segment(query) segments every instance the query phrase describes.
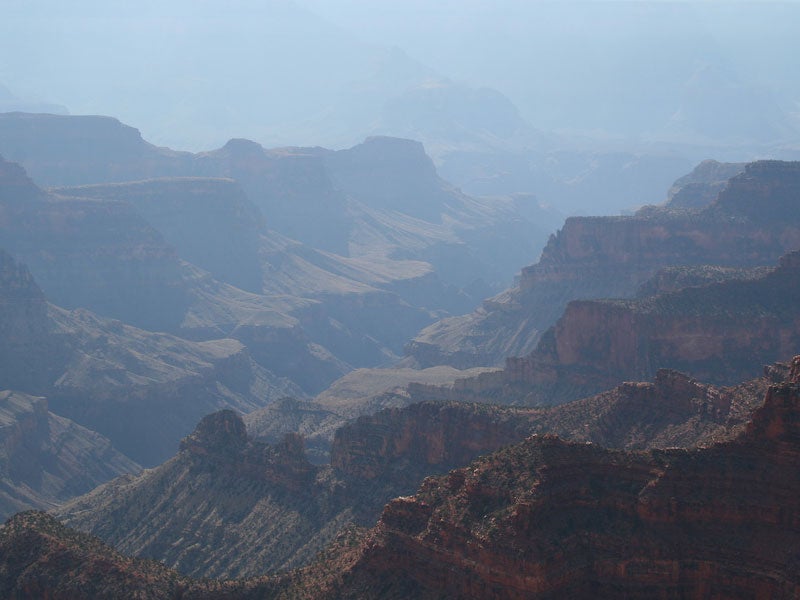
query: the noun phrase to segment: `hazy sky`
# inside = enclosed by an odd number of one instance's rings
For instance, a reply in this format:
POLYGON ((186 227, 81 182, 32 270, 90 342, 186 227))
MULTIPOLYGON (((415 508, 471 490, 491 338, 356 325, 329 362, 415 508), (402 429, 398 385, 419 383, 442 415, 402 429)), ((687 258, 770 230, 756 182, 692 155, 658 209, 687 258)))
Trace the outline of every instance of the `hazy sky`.
MULTIPOLYGON (((158 143, 197 149, 221 144, 232 136, 252 137, 264 143, 344 144, 380 127, 394 98, 432 79, 445 78, 474 88, 489 87, 503 93, 535 128, 639 136, 700 126, 725 98, 735 96, 726 120, 737 123, 743 111, 778 113, 770 131, 796 121, 800 96, 800 4, 793 2, 563 2, 516 0, 296 0, 179 0, 155 2, 29 0, 7 3, 0 29, 0 82, 18 96, 63 104, 72 112, 110 114, 129 122, 158 143)), ((760 121, 746 125, 747 132, 764 129, 760 121)), ((713 131, 725 129, 727 121, 714 124, 713 131)))

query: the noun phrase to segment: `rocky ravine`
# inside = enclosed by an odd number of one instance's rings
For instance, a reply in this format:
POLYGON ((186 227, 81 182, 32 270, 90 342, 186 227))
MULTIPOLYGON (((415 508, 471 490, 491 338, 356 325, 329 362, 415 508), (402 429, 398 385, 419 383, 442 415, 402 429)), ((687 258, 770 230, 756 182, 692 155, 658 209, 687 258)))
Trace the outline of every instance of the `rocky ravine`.
POLYGON ((592 445, 568 443, 552 436, 536 436, 440 478, 427 480, 415 496, 392 501, 361 547, 359 556, 328 597, 347 598, 453 597, 474 598, 624 597, 629 598, 796 597, 800 592, 796 551, 800 525, 799 480, 795 468, 800 452, 800 359, 795 360, 791 382, 771 387, 746 431, 734 440, 703 449, 654 451, 645 453, 611 451, 592 445))
POLYGON ((649 208, 629 217, 571 217, 544 248, 539 262, 523 269, 519 285, 483 303, 477 311, 465 316, 445 319, 426 328, 408 345, 407 352, 419 366, 449 364, 459 368, 498 364, 510 356, 523 356, 533 351, 543 332, 555 323, 570 301, 580 299, 633 297, 640 285, 665 266, 718 265, 728 267, 747 267, 772 265, 784 254, 800 247, 800 162, 763 161, 747 165, 743 173, 732 178, 710 206, 694 211, 649 208))
MULTIPOLYGON (((233 336, 249 347, 255 359, 278 376, 289 378, 312 395, 352 368, 376 366, 396 359, 411 336, 443 314, 465 312, 509 281, 520 264, 528 263, 545 239, 542 233, 522 217, 511 199, 471 199, 440 179, 419 142, 377 137, 344 152, 305 147, 269 150, 246 140, 233 140, 218 150, 197 154, 173 152, 147 144, 136 131, 112 119, 18 114, 0 116, 0 144, 5 155, 21 160, 40 183, 61 185, 48 194, 35 190, 4 206, 6 218, 0 226, 0 245, 27 264, 52 302, 68 308, 82 307, 139 327, 201 339, 233 336), (209 273, 199 272, 182 261, 189 261, 209 273)), ((9 192, 20 189, 16 179, 0 175, 0 185, 9 192)))
POLYGON ((27 269, 0 249, 0 332, 4 340, 0 353, 0 389, 21 391, 47 397, 50 410, 108 437, 117 449, 143 465, 157 464, 173 453, 179 440, 205 413, 231 406, 246 413, 260 407, 270 400, 299 390, 288 382, 278 379, 255 363, 244 346, 234 339, 193 342, 166 334, 149 332, 115 321, 101 318, 85 310, 68 311, 48 303, 27 269))
MULTIPOLYGON (((700 379, 722 384, 729 384, 755 375, 753 362, 770 363, 796 351, 800 344, 800 251, 781 257, 779 266, 773 270, 747 273, 745 279, 715 280, 707 284, 630 300, 582 300, 569 303, 562 317, 542 337, 535 350, 525 357, 506 359, 506 369, 457 381, 450 387, 414 386, 412 396, 417 399, 456 399, 526 405, 557 404, 601 391, 626 380, 650 379, 657 368, 678 369, 700 379)), ((661 281, 660 285, 670 289, 674 285, 661 281)))
POLYGON ((748 420, 769 382, 785 380, 789 369, 777 364, 761 378, 733 388, 719 388, 696 382, 678 373, 663 370, 652 384, 630 383, 595 397, 548 409, 519 409, 460 403, 424 403, 384 411, 359 419, 335 432, 330 466, 312 466, 305 457, 299 437, 293 434, 272 445, 249 439, 240 418, 228 411, 206 417, 172 460, 137 477, 116 480, 58 509, 67 524, 98 535, 124 552, 158 559, 186 574, 197 576, 251 576, 309 562, 320 549, 350 525, 371 526, 388 500, 414 491, 425 477, 461 466, 478 456, 522 440, 533 432, 553 432, 570 439, 602 443, 621 448, 645 448, 706 443, 735 436, 748 420))
POLYGON ((467 310, 490 292, 485 283, 500 285, 509 280, 521 264, 529 263, 544 242, 547 232, 526 220, 511 199, 476 199, 467 196, 442 180, 419 142, 378 136, 347 150, 332 151, 321 148, 281 148, 266 150, 250 140, 235 139, 216 150, 194 154, 155 147, 142 139, 138 131, 111 118, 38 115, 15 113, 0 116, 0 154, 23 164, 37 182, 47 186, 69 186, 126 182, 165 177, 206 177, 235 179, 263 216, 267 227, 308 247, 343 257, 381 259, 392 281, 380 287, 400 292, 410 284, 426 294, 423 306, 458 311, 467 310), (437 282, 409 282, 407 260, 423 262, 436 274, 437 282), (485 285, 467 286, 481 279, 485 285))
POLYGON ((89 491, 98 485, 120 475, 140 471, 139 466, 116 450, 108 439, 50 411, 46 399, 12 391, 0 391, 0 518, 4 519, 19 511, 32 508, 49 509, 62 502, 89 491))
MULTIPOLYGON (((441 477, 426 479, 416 495, 395 499, 386 507, 377 525, 366 534, 340 536, 318 565, 284 576, 226 583, 190 581, 150 563, 125 558, 88 536, 74 532, 42 514, 22 513, 0 528, 0 592, 10 598, 36 594, 54 598, 101 598, 146 592, 150 598, 405 598, 492 598, 499 599, 568 597, 687 598, 795 598, 800 592, 796 548, 800 525, 800 481, 795 470, 800 451, 800 359, 796 357, 787 382, 772 385, 744 431, 731 440, 704 448, 636 452, 604 449, 593 444, 565 442, 552 435, 534 436, 441 477)), ((217 415, 226 426, 211 439, 195 435, 183 446, 197 456, 217 438, 227 446, 242 436, 234 422, 217 415)))

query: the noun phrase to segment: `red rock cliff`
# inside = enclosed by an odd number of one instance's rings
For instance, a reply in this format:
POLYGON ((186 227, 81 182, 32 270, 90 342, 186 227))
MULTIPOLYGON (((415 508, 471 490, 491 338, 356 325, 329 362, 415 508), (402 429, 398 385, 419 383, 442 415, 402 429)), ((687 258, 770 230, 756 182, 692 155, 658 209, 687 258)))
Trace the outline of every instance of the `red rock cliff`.
POLYGON ((704 449, 631 453, 563 442, 553 436, 536 436, 440 478, 427 480, 415 496, 392 501, 365 543, 362 554, 338 590, 339 597, 437 597, 517 599, 566 597, 575 598, 621 597, 630 598, 796 598, 800 592, 796 547, 800 538, 800 478, 795 467, 800 456, 800 383, 773 385, 749 429, 734 441, 704 449))

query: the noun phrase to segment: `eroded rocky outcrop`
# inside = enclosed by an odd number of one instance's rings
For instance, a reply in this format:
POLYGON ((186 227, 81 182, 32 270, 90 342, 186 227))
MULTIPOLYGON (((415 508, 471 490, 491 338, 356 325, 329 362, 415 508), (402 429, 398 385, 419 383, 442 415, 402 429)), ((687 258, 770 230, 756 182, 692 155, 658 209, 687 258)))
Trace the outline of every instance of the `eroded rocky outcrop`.
MULTIPOLYGON (((240 417, 228 410, 205 417, 193 433, 184 440, 178 457, 136 478, 118 479, 58 510, 67 523, 96 534, 127 552, 159 559, 185 573, 197 575, 253 575, 308 562, 323 545, 354 525, 363 527, 372 525, 389 499, 414 492, 426 476, 442 474, 535 433, 557 434, 566 439, 628 449, 691 447, 733 438, 744 429, 769 383, 785 382, 791 368, 780 363, 769 368, 763 377, 732 388, 721 388, 701 383, 674 371, 660 371, 652 383, 627 383, 599 395, 565 405, 543 409, 526 409, 462 403, 421 403, 402 408, 387 409, 342 427, 335 433, 330 466, 312 467, 306 459, 300 437, 292 434, 267 445, 248 438, 240 417), (285 527, 278 538, 276 527, 285 527)), ((307 403, 285 400, 283 412, 296 410, 299 425, 324 424, 331 415, 318 413, 307 403)))
POLYGON ((166 463, 139 476, 117 479, 58 510, 70 525, 93 532, 122 551, 145 557, 155 558, 184 573, 197 576, 228 577, 258 574, 310 560, 336 532, 338 505, 336 487, 327 482, 321 470, 307 461, 301 437, 289 434, 278 444, 266 444, 249 440, 242 417, 232 411, 226 410, 204 417, 193 433, 183 440, 180 452, 166 463))
POLYGON ((374 597, 548 598, 555 597, 701 598, 710 596, 793 598, 800 592, 796 561, 800 484, 795 467, 800 447, 797 425, 800 411, 800 389, 795 382, 771 387, 747 431, 732 441, 702 449, 637 453, 610 451, 594 445, 568 443, 552 436, 536 436, 448 475, 426 481, 415 496, 392 501, 365 542, 360 558, 330 597, 374 597))
POLYGON ((108 439, 50 411, 46 399, 7 390, 0 392, 0 518, 5 519, 16 512, 33 508, 45 509, 89 491, 98 485, 120 475, 138 471, 139 466, 116 450, 108 439))
POLYGON ((632 297, 640 285, 663 267, 709 265, 738 268, 771 265, 787 252, 800 249, 800 230, 798 192, 800 181, 800 163, 763 161, 747 165, 744 172, 732 178, 711 205, 701 210, 689 212, 655 209, 627 217, 571 217, 544 248, 539 262, 523 269, 518 286, 483 303, 482 307, 470 315, 441 321, 422 331, 407 347, 407 353, 421 365, 451 364, 462 367, 499 363, 509 356, 523 356, 533 351, 542 333, 557 320, 571 300, 632 297))
MULTIPOLYGON (((0 528, 2 590, 11 598, 30 591, 50 597, 95 597, 110 585, 118 595, 144 588, 153 599, 181 592, 184 598, 495 598, 499 599, 568 597, 685 598, 795 598, 800 592, 796 553, 800 508, 800 480, 795 469, 800 454, 800 356, 789 367, 769 368, 766 376, 784 380, 771 386, 748 426, 732 439, 702 448, 641 451, 608 450, 595 444, 567 442, 553 435, 535 435, 442 476, 425 479, 416 495, 397 498, 387 505, 377 525, 365 534, 345 533, 315 566, 282 576, 234 582, 192 582, 160 568, 155 572, 102 546, 96 539, 74 532, 41 514, 22 514, 0 528), (143 568, 131 582, 128 568, 143 568), (84 586, 76 589, 72 582, 89 578, 84 586)), ((230 414, 220 414, 202 424, 191 442, 242 441, 241 427, 230 414)), ((656 385, 693 390, 714 405, 714 394, 692 382, 666 373, 656 385)), ((184 461, 210 457, 184 449, 184 461)))
POLYGON ((241 342, 228 338, 199 342, 188 341, 171 335, 149 332, 115 321, 101 318, 86 310, 68 311, 48 303, 27 269, 0 249, 0 328, 4 341, 0 354, 0 389, 18 390, 47 397, 51 410, 111 439, 116 448, 144 465, 157 464, 174 453, 181 436, 187 434, 202 415, 228 406, 247 411, 262 406, 268 399, 296 392, 297 388, 277 378, 257 365, 241 342))
POLYGON ((5 165, 0 168, 0 208, 4 216, 0 223, 0 247, 22 260, 34 274, 50 300, 68 308, 84 307, 153 330, 175 329, 181 322, 189 301, 180 263, 174 249, 164 242, 163 237, 128 205, 117 202, 100 202, 87 199, 61 199, 40 191, 35 195, 25 187, 20 197, 11 195, 20 189, 18 169, 5 165))
POLYGON ((139 132, 110 118, 15 114, 4 115, 0 122, 0 153, 24 164, 38 183, 51 186, 69 186, 180 177, 234 178, 263 216, 267 227, 310 247, 344 257, 379 256, 390 268, 386 271, 392 281, 382 287, 404 294, 406 286, 419 287, 403 263, 407 260, 424 261, 437 273, 438 282, 425 281, 425 305, 455 311, 469 310, 483 297, 509 280, 520 265, 531 261, 547 234, 527 223, 511 199, 478 200, 468 197, 440 179, 431 161, 418 142, 386 137, 371 138, 353 148, 336 152, 319 148, 288 148, 266 149, 247 139, 233 139, 217 150, 193 154, 155 147, 143 140, 139 132), (474 285, 481 278, 492 287, 474 285))
POLYGON ((136 597, 162 599, 179 597, 190 582, 154 561, 129 559, 93 537, 65 527, 46 513, 31 511, 17 514, 0 528, 0 551, 3 567, 0 571, 0 596, 11 599, 40 598, 59 600, 132 598, 136 597))
POLYGON ((746 166, 742 163, 721 163, 711 159, 703 161, 693 169, 691 173, 676 180, 668 193, 668 197, 665 207, 673 210, 700 209, 709 205, 714 201, 730 179, 743 171, 746 166))
POLYGON ((800 304, 800 253, 794 252, 781 258, 779 267, 760 276, 748 274, 746 279, 732 279, 658 295, 629 300, 583 300, 570 302, 559 321, 543 335, 535 350, 525 357, 507 359, 505 370, 458 381, 449 388, 417 387, 419 398, 468 399, 479 401, 532 405, 555 404, 599 392, 626 380, 650 379, 658 368, 672 368, 688 373, 699 379, 721 384, 730 384, 756 375, 754 364, 774 362, 800 347, 800 333, 797 309, 800 304))
POLYGON ((90 185, 67 188, 55 188, 50 191, 61 196, 130 203, 151 225, 163 235, 166 242, 175 248, 182 258, 208 271, 215 278, 251 292, 261 292, 263 283, 261 266, 258 259, 259 245, 259 232, 264 226, 262 214, 255 208, 235 181, 221 178, 175 177, 123 183, 90 185))
MULTIPOLYGON (((766 597, 793 598, 800 590, 795 561, 800 491, 795 467, 800 451, 800 359, 769 367, 759 385, 746 384, 735 390, 713 388, 666 370, 651 384, 625 384, 611 397, 589 399, 563 423, 601 406, 621 416, 648 404, 662 414, 687 412, 714 421, 739 419, 738 425, 706 448, 639 451, 610 450, 589 442, 567 442, 551 434, 533 436, 440 477, 426 478, 416 495, 397 498, 387 505, 377 525, 370 532, 343 531, 314 566, 280 576, 228 582, 192 582, 164 570, 156 582, 143 572, 138 582, 155 598, 165 597, 162 582, 178 580, 184 598, 399 598, 404 597, 527 598, 620 596, 636 598, 706 597, 710 594, 733 598, 766 597), (739 418, 757 403, 754 398, 769 384, 765 399, 751 417, 739 418)), ((115 511, 101 519, 105 529, 126 518, 176 520, 171 509, 147 514, 153 500, 144 494, 192 488, 194 503, 179 505, 194 526, 236 514, 235 526, 254 526, 248 514, 249 491, 256 490, 262 504, 276 501, 287 480, 274 481, 267 490, 257 486, 277 464, 303 464, 297 439, 273 448, 249 441, 236 414, 226 411, 205 418, 173 461, 136 479, 119 480, 94 493, 106 497, 115 511), (136 501, 127 505, 131 490, 136 490, 136 501), (152 485, 137 485, 148 477, 152 485)), ((38 572, 36 592, 67 589, 77 598, 85 597, 68 582, 95 574, 119 593, 133 588, 122 567, 141 564, 107 550, 103 569, 82 570, 70 557, 80 554, 83 566, 92 558, 85 553, 104 548, 97 540, 71 531, 41 515, 20 515, 1 528, 3 590, 27 590, 26 573, 38 572), (48 560, 57 546, 63 560, 48 560)), ((430 446, 404 453, 434 462, 444 454, 430 446)), ((227 556, 228 526, 213 537, 217 552, 227 556)), ((430 421, 433 406, 422 406, 409 414, 430 421)), ((184 547, 177 565, 183 569, 196 557, 184 547)), ((294 492, 294 506, 308 494, 308 482, 294 492)), ((211 537, 193 537, 194 551, 211 537)), ((83 509, 72 516, 78 522, 91 514, 83 509)), ((620 430, 598 418, 599 429, 620 430)), ((250 552, 274 538, 261 536, 250 552)), ((185 525, 181 536, 198 535, 185 525)), ((314 470, 307 463, 300 480, 314 470)), ((163 541, 168 553, 178 548, 163 541)), ((294 518, 309 516, 303 508, 294 518)))

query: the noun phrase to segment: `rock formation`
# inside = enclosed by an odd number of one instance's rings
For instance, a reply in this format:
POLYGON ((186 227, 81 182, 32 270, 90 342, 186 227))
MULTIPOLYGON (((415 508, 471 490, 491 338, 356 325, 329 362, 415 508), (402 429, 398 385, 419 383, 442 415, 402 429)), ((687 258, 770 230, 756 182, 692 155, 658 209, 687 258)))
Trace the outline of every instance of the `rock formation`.
MULTIPOLYGON (((14 114, 0 117, 0 151, 23 162, 40 182, 61 185, 56 196, 37 192, 44 200, 35 208, 17 198, 0 233, 0 244, 28 264, 48 297, 65 308, 81 307, 150 330, 166 331, 195 339, 234 335, 249 347, 262 366, 299 384, 306 393, 316 393, 352 367, 375 366, 397 358, 410 336, 444 312, 464 312, 508 281, 519 265, 529 262, 543 237, 531 238, 531 229, 510 199, 475 200, 442 182, 419 143, 380 137, 347 151, 334 152, 316 148, 265 149, 248 140, 232 140, 221 149, 198 154, 178 153, 147 144, 136 131, 112 119, 14 114), (206 270, 222 284, 240 288, 253 296, 222 289, 182 261, 189 261, 206 270), (402 173, 391 180, 399 186, 373 187, 375 171, 402 173), (278 314, 291 326, 278 328, 264 314, 278 314), (303 368, 266 363, 278 356, 303 368), (276 339, 291 340, 292 350, 277 349, 276 339), (310 379, 298 375, 302 369, 320 374, 310 379), (417 214, 422 205, 432 214, 417 214)), ((8 190, 18 189, 9 175, 8 190)))
POLYGON ((468 285, 479 279, 496 286, 509 280, 521 264, 529 262, 542 245, 546 233, 527 223, 511 199, 478 200, 466 196, 439 178, 431 161, 418 142, 384 137, 372 138, 348 150, 335 152, 319 148, 283 148, 268 150, 249 140, 235 138, 218 150, 193 154, 158 148, 144 141, 138 131, 111 118, 13 114, 0 117, 0 154, 23 164, 41 185, 66 186, 121 182, 168 177, 234 178, 263 215, 267 227, 315 249, 347 257, 378 256, 395 268, 388 271, 399 293, 409 284, 404 258, 426 261, 440 281, 416 283, 417 292, 426 287, 424 305, 459 312, 473 307, 487 288, 472 291, 468 285))
POLYGON ((534 350, 542 333, 556 321, 571 300, 632 297, 639 286, 665 266, 716 265, 726 267, 749 267, 771 265, 787 252, 800 249, 800 228, 798 194, 800 183, 800 163, 763 161, 747 165, 743 173, 732 178, 713 203, 700 211, 647 210, 631 217, 572 217, 547 244, 538 263, 522 269, 519 285, 484 303, 481 308, 469 315, 445 319, 423 330, 406 348, 419 365, 448 364, 459 367, 498 364, 509 356, 523 356, 534 350))
POLYGON ((232 411, 221 411, 205 417, 192 434, 183 440, 180 452, 168 462, 139 476, 117 479, 60 509, 72 526, 92 531, 122 551, 159 560, 184 573, 200 577, 232 577, 258 574, 308 561, 329 541, 348 516, 342 505, 343 487, 305 458, 302 438, 290 433, 279 444, 271 445, 248 440, 242 417, 232 411))
POLYGON ((0 518, 4 519, 19 511, 32 508, 47 509, 88 491, 112 478, 139 470, 139 466, 113 448, 108 439, 50 411, 46 399, 12 391, 1 391, 0 396, 0 518))
POLYGON ((729 384, 755 376, 754 362, 771 363, 800 347, 797 309, 800 299, 800 252, 793 252, 781 258, 779 266, 771 271, 745 272, 746 279, 725 279, 717 283, 628 300, 583 300, 570 302, 561 318, 542 337, 536 349, 524 358, 507 358, 505 370, 458 381, 448 388, 416 387, 416 399, 455 399, 527 405, 557 404, 613 387, 622 381, 650 379, 658 368, 678 369, 702 380, 720 384, 729 384))
MULTIPOLYGON (((800 592, 796 554, 800 490, 796 467, 800 452, 800 359, 795 358, 790 368, 770 368, 765 375, 784 382, 771 385, 747 426, 731 439, 704 448, 639 451, 609 450, 590 443, 566 442, 553 435, 535 435, 440 477, 426 479, 415 495, 397 498, 387 505, 377 525, 364 535, 353 532, 340 535, 316 565, 286 575, 232 582, 190 581, 160 567, 125 558, 85 534, 78 534, 40 513, 22 513, 0 528, 0 591, 10 598, 34 594, 55 598, 109 597, 142 592, 153 598, 332 598, 550 598, 554 597, 701 598, 795 598, 800 592)), ((241 452, 262 456, 295 455, 295 450, 255 450, 232 414, 220 413, 203 422, 183 446, 183 460, 207 459, 219 478, 238 468, 230 461, 241 452)), ((688 389, 696 385, 685 381, 677 386, 688 389)))
POLYGON ((358 559, 336 583, 331 598, 438 597, 487 598, 609 597, 646 598, 758 597, 791 598, 800 594, 796 553, 800 508, 795 465, 800 451, 800 432, 797 427, 800 404, 800 382, 796 381, 771 387, 747 430, 732 441, 701 449, 634 453, 607 450, 594 445, 567 443, 553 436, 536 436, 440 478, 426 480, 417 495, 393 500, 363 544, 358 559))
MULTIPOLYGON (((786 380, 789 368, 777 364, 763 377, 732 388, 711 387, 669 370, 660 372, 653 383, 627 383, 595 397, 548 409, 523 409, 462 403, 421 403, 364 416, 336 431, 328 466, 311 467, 296 433, 268 445, 248 438, 242 420, 229 410, 206 417, 182 444, 180 453, 168 462, 135 478, 121 478, 56 510, 68 525, 96 534, 122 551, 162 560, 183 573, 198 576, 252 576, 282 568, 308 563, 317 551, 352 525, 371 526, 388 500, 414 491, 426 476, 444 473, 537 432, 556 433, 568 439, 634 449, 694 446, 732 438, 743 429, 768 384, 786 380)), ((325 425, 329 419, 296 402, 287 401, 302 417, 301 426, 325 425)))
POLYGON ((3 564, 0 574, 0 596, 10 599, 47 598, 54 600, 103 599, 142 597, 165 600, 179 596, 188 583, 174 572, 153 561, 131 559, 123 556, 95 538, 67 528, 45 513, 31 511, 18 514, 0 528, 0 554, 3 564))
POLYGON ((5 341, 0 352, 0 389, 21 391, 47 397, 51 410, 109 438, 118 450, 145 465, 157 464, 174 452, 181 436, 188 432, 201 416, 217 409, 231 407, 246 411, 260 407, 271 399, 299 391, 294 386, 277 378, 257 365, 241 343, 230 338, 199 342, 193 342, 169 335, 149 332, 115 321, 101 318, 85 310, 68 311, 48 303, 28 270, 0 250, 0 329, 5 341))
POLYGON ((726 185, 729 179, 741 173, 744 169, 745 165, 741 163, 723 163, 713 160, 704 160, 687 175, 676 180, 668 192, 668 198, 665 207, 672 209, 701 209, 711 204, 726 185))
POLYGON ((55 188, 50 191, 60 196, 87 198, 131 204, 144 219, 163 235, 165 241, 174 248, 182 258, 208 271, 214 278, 251 292, 261 293, 263 284, 261 267, 258 259, 260 231, 263 227, 263 217, 247 198, 239 185, 232 180, 222 179, 184 177, 159 179, 124 183, 87 185, 69 188, 55 188))

